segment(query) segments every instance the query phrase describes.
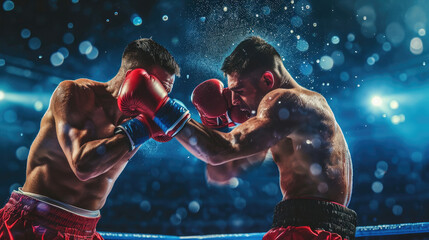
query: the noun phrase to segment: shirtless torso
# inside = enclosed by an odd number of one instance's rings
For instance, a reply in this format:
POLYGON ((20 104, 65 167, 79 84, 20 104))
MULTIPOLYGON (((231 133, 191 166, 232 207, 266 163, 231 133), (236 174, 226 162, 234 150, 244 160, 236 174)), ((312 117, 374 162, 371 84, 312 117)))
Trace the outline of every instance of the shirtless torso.
MULTIPOLYGON (((352 166, 350 154, 342 132, 335 119, 334 115, 324 97, 317 93, 296 85, 291 88, 278 88, 265 95, 258 106, 256 116, 251 118, 228 133, 224 133, 211 130, 192 120, 187 125, 182 132, 178 134, 178 140, 192 153, 199 158, 207 162, 207 174, 213 179, 220 179, 224 180, 237 174, 237 169, 250 163, 246 159, 256 158, 262 161, 269 149, 272 153, 273 158, 279 169, 280 181, 280 187, 283 194, 283 199, 310 198, 322 199, 336 202, 345 205, 349 204, 352 188, 352 166), (197 139, 198 144, 190 144, 189 140, 193 137, 197 139)), ((231 88, 240 94, 241 90, 234 85, 239 85, 236 79, 229 78, 231 88)))
POLYGON ((114 127, 126 119, 120 112, 117 106, 115 97, 108 90, 108 84, 84 79, 80 79, 73 81, 65 81, 61 83, 52 95, 50 105, 41 121, 40 129, 30 149, 27 165, 26 180, 22 191, 43 195, 65 203, 89 210, 98 210, 103 206, 110 191, 115 181, 126 165, 128 160, 134 155, 136 151, 128 152, 128 143, 123 134, 113 136, 114 127))
MULTIPOLYGON (((329 200, 345 205, 349 204, 352 188, 352 166, 350 154, 342 132, 340 128, 336 122, 333 114, 325 99, 319 94, 305 89, 293 90, 277 90, 271 101, 275 104, 275 102, 282 101, 284 95, 292 95, 296 102, 296 108, 291 110, 301 112, 300 124, 288 135, 270 148, 272 152, 273 158, 279 169, 280 181, 280 187, 283 193, 284 199, 303 198, 315 198, 329 200)), ((280 108, 279 115, 285 114, 280 108)), ((267 100, 268 105, 271 100, 267 100)))

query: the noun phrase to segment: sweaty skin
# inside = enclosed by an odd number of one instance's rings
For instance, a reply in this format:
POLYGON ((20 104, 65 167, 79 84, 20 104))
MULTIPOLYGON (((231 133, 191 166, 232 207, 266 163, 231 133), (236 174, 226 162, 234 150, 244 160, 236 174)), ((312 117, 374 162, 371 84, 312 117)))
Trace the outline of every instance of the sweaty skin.
POLYGON ((52 96, 50 106, 41 121, 40 130, 33 143, 28 157, 26 182, 23 187, 23 191, 40 194, 82 208, 92 210, 99 210, 104 204, 107 196, 111 190, 115 181, 126 165, 127 161, 133 156, 136 151, 128 153, 128 145, 126 137, 121 134, 113 136, 114 129, 124 118, 116 107, 116 99, 106 91, 106 85, 86 79, 81 79, 74 81, 65 81, 60 84, 52 96))
MULTIPOLYGON (((333 113, 323 96, 317 93, 301 87, 297 84, 278 88, 269 92, 258 102, 257 95, 248 88, 235 87, 235 85, 245 84, 236 77, 228 75, 229 86, 238 94, 235 98, 247 99, 248 104, 256 104, 257 108, 256 115, 226 134, 206 127, 193 120, 189 121, 182 131, 177 134, 177 138, 182 145, 195 156, 208 164, 207 170, 209 180, 225 181, 232 176, 236 175, 238 166, 242 164, 249 165, 249 161, 242 159, 264 156, 269 149, 279 170, 281 190, 283 194, 283 199, 304 198, 313 198, 329 200, 345 205, 349 203, 352 190, 352 166, 350 154, 342 132, 336 121, 333 113), (242 93, 241 88, 248 92, 242 93)), ((264 157, 259 157, 259 161, 263 161, 264 157)))
MULTIPOLYGON (((80 79, 73 81, 62 81, 53 94, 49 107, 41 121, 40 130, 30 149, 27 164, 26 180, 22 191, 40 194, 74 206, 90 210, 98 210, 102 208, 116 180, 125 167, 128 161, 136 152, 139 148, 129 151, 129 141, 124 134, 114 135, 114 128, 121 123, 130 119, 121 113, 117 106, 117 95, 125 73, 108 83, 103 83, 85 79, 80 79)), ((155 66, 151 72, 162 73, 157 75, 159 79, 165 79, 172 76, 155 66)))

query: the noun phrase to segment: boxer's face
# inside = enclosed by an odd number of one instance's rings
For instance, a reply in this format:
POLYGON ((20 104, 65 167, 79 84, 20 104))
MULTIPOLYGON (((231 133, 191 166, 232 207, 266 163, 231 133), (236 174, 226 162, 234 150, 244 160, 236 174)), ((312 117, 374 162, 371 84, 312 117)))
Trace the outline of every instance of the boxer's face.
POLYGON ((173 73, 173 75, 169 73, 164 69, 161 67, 157 65, 152 65, 154 66, 149 67, 146 69, 149 74, 155 76, 162 84, 168 93, 170 93, 172 90, 175 79, 175 75, 173 73))
POLYGON ((239 106, 241 110, 250 112, 251 116, 255 115, 259 104, 265 94, 262 90, 255 86, 254 81, 251 77, 240 77, 237 73, 227 74, 228 82, 228 86, 232 93, 232 105, 239 106))

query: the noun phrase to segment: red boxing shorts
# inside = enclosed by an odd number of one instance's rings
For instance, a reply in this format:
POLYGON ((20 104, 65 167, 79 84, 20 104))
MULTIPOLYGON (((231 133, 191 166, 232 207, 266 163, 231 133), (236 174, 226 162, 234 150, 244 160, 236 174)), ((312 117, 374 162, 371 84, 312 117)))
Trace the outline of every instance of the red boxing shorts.
POLYGON ((346 240, 355 240, 356 220, 357 216, 354 211, 342 205, 328 201, 309 199, 292 199, 283 201, 276 205, 273 221, 273 228, 264 235, 263 240, 346 240))
POLYGON ((4 240, 31 239, 51 240, 56 239, 85 239, 83 240, 104 239, 96 231, 96 225, 100 217, 89 218, 81 216, 35 199, 17 192, 13 192, 8 202, 0 211, 0 239, 4 240))

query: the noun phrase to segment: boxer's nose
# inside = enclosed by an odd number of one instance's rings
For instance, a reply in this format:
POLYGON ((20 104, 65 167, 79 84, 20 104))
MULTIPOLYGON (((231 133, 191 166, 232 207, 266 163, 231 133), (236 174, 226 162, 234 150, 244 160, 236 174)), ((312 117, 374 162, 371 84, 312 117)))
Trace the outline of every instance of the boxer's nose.
POLYGON ((235 105, 240 105, 242 101, 241 97, 233 91, 232 92, 232 97, 231 95, 232 99, 232 104, 235 105))

